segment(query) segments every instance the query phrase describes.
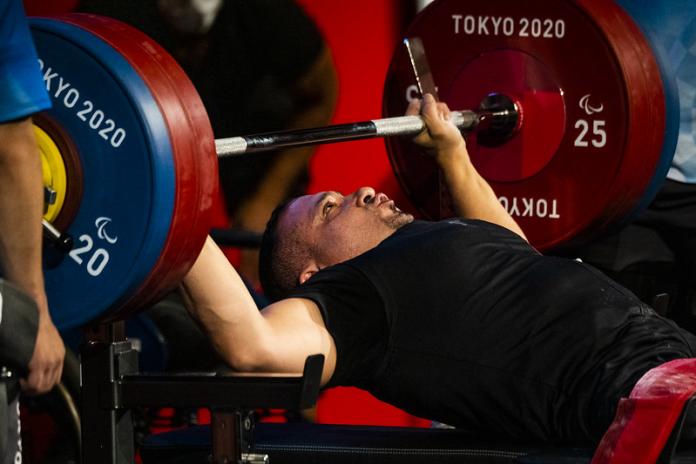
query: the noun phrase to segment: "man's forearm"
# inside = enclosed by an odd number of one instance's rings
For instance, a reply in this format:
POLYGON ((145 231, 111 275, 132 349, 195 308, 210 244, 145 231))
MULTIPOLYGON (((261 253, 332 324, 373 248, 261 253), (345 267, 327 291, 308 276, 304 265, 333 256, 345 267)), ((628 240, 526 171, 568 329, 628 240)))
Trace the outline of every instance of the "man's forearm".
POLYGON ((39 152, 35 140, 31 120, 25 120, 0 125, 0 266, 5 277, 35 299, 41 312, 47 312, 42 270, 41 253, 42 244, 41 217, 43 213, 42 170, 39 152))
POLYGON ((465 145, 452 149, 460 152, 449 154, 441 154, 438 159, 445 181, 452 196, 455 213, 460 216, 468 218, 481 219, 505 227, 526 239, 524 233, 516 222, 499 202, 493 190, 485 179, 477 172, 470 160, 465 145))
POLYGON ((214 347, 227 363, 237 370, 248 372, 300 372, 308 355, 319 353, 326 357, 322 378, 324 383, 329 380, 335 367, 335 345, 324 324, 318 306, 309 300, 297 298, 278 301, 259 312, 246 287, 235 270, 214 242, 208 238, 198 258, 179 286, 185 303, 192 315, 202 324, 209 336, 214 347))
POLYGON ((263 349, 265 336, 268 332, 265 328, 266 324, 244 283, 214 242, 208 237, 201 253, 191 269, 183 280, 180 288, 185 304, 194 317, 202 324, 216 349, 230 365, 240 370, 252 370, 250 364, 261 357, 259 351, 263 349))
POLYGON ((431 94, 425 94, 422 101, 418 100, 411 101, 406 112, 407 116, 421 113, 427 128, 413 140, 432 153, 444 176, 448 188, 452 196, 455 213, 463 217, 484 220, 505 227, 526 239, 523 232, 515 221, 502 206, 487 181, 480 176, 471 162, 463 136, 457 127, 451 122, 449 108, 443 103, 438 103, 431 94))

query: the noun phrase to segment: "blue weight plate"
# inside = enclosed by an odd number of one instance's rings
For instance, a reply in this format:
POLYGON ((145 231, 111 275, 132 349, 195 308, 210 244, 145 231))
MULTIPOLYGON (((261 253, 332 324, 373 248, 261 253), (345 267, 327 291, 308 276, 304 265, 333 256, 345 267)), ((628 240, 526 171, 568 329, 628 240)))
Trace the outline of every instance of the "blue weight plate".
POLYGON ((685 155, 694 159, 694 165, 696 169, 696 146, 692 124, 694 119, 692 114, 696 87, 696 57, 687 50, 695 45, 696 36, 693 31, 696 26, 696 3, 692 0, 659 0, 655 1, 633 0, 617 0, 618 4, 625 9, 639 26, 649 41, 662 75, 666 107, 666 116, 665 139, 659 162, 652 178, 638 204, 627 220, 634 219, 638 213, 648 206, 660 189, 668 175, 676 180, 684 180, 676 177, 674 164, 685 155), (689 73, 690 84, 683 77, 689 73), (688 34, 689 26, 693 32, 688 34))
POLYGON ((56 266, 45 270, 47 291, 52 318, 60 329, 69 329, 96 319, 133 293, 149 274, 160 254, 169 232, 175 196, 175 177, 171 146, 165 121, 148 87, 121 54, 93 35, 75 26, 51 19, 31 19, 31 27, 47 89, 54 105, 49 113, 77 149, 82 169, 83 192, 78 211, 67 231, 74 239, 74 249, 56 266))

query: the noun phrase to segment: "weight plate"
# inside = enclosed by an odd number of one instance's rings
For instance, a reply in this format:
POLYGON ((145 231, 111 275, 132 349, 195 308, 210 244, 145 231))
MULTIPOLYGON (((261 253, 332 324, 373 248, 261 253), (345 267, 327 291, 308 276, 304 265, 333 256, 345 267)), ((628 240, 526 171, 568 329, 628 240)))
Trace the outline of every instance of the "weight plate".
MULTIPOLYGON (((453 0, 437 0, 423 10, 409 27, 405 36, 422 38, 440 96, 453 109, 476 109, 489 93, 503 93, 518 103, 522 114, 521 127, 509 141, 497 147, 479 146, 474 133, 466 140, 473 163, 492 186, 504 206, 520 224, 533 245, 543 250, 586 239, 633 210, 651 181, 665 144, 665 97, 659 67, 638 27, 620 7, 602 0, 528 1, 464 2, 453 0)), ((425 217, 436 218, 453 214, 449 198, 434 162, 407 139, 387 139, 389 157, 402 186, 425 217)), ((388 117, 402 114, 415 92, 413 74, 404 51, 399 49, 392 60, 385 85, 384 112, 388 117)))
POLYGON ((45 193, 45 206, 43 218, 52 223, 58 216, 64 203, 67 190, 67 171, 59 149, 48 134, 39 127, 34 125, 34 133, 41 157, 42 171, 42 179, 45 191, 50 191, 50 195, 45 193))
MULTIPOLYGON (((44 217, 59 230, 66 230, 74 218, 82 198, 82 166, 76 149, 69 137, 67 137, 60 124, 53 120, 46 112, 32 115, 33 122, 37 129, 45 133, 49 140, 56 146, 58 151, 55 155, 62 160, 65 178, 62 195, 57 191, 62 198, 62 204, 56 210, 58 214, 54 217, 44 217)), ((45 256, 50 248, 44 250, 45 256)), ((59 185, 57 190, 61 190, 59 185)))
MULTIPOLYGON (((78 24, 82 19, 72 15, 62 19, 32 19, 31 24, 47 88, 54 104, 47 117, 59 124, 61 134, 75 146, 81 166, 82 195, 78 211, 66 230, 75 239, 75 248, 57 266, 46 269, 46 283, 52 317, 60 329, 75 327, 96 319, 119 317, 135 307, 129 301, 136 300, 141 292, 161 288, 164 281, 171 287, 171 275, 180 277, 195 257, 197 251, 185 259, 176 258, 171 266, 163 265, 171 255, 164 253, 171 242, 192 230, 188 226, 183 233, 178 225, 185 221, 174 216, 187 201, 181 200, 193 189, 195 202, 208 184, 190 180, 201 173, 195 168, 187 175, 178 170, 189 166, 179 158, 179 141, 170 139, 170 130, 191 134, 190 128, 172 124, 172 117, 163 114, 157 94, 141 76, 140 72, 116 48, 78 24)), ((197 236, 197 243, 203 244, 204 234, 197 236)), ((68 184, 76 180, 69 177, 68 184)), ((202 211, 209 209, 204 203, 202 211)))
POLYGON ((212 129, 202 101, 185 73, 171 56, 158 44, 136 29, 113 19, 92 15, 66 15, 63 20, 79 26, 96 35, 122 54, 136 70, 150 89, 165 119, 173 149, 173 158, 175 165, 176 181, 174 210, 169 235, 159 259, 146 280, 130 298, 122 303, 122 309, 117 313, 120 317, 154 302, 179 282, 198 255, 210 227, 212 206, 218 187, 217 160, 212 129))
POLYGON ((696 150, 696 135, 693 110, 696 98, 696 3, 690 0, 678 0, 647 2, 636 0, 617 0, 618 4, 626 10, 640 27, 648 40, 664 75, 674 76, 674 79, 664 80, 666 87, 667 117, 666 140, 675 140, 675 144, 665 143, 660 164, 646 193, 641 200, 637 212, 648 205, 664 182, 666 176, 681 182, 696 182, 696 172, 685 172, 686 165, 690 163, 695 167, 694 154, 696 150))

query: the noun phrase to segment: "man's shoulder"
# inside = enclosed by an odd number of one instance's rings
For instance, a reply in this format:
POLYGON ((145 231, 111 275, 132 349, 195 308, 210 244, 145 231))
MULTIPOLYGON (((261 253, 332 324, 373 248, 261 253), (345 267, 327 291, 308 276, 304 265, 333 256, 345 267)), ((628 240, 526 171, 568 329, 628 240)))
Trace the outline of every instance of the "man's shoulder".
POLYGON ((421 220, 415 220, 410 223, 405 225, 400 228, 380 245, 388 245, 392 242, 397 242, 417 240, 423 235, 432 236, 451 233, 477 234, 488 231, 502 231, 503 234, 508 230, 488 222, 482 220, 454 217, 435 221, 421 220))
POLYGON ((7 2, 0 2, 0 99, 3 103, 0 109, 0 122, 18 119, 50 107, 50 101, 43 83, 34 46, 20 1, 11 0, 7 2))

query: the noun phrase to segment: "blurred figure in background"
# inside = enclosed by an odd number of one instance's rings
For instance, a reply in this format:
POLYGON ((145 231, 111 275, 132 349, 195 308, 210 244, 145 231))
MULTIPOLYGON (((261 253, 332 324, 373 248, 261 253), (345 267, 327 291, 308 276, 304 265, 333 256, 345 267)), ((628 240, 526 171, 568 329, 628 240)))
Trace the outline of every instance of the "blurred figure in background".
POLYGON ((669 2, 643 2, 639 0, 618 0, 619 4, 629 12, 647 35, 657 55, 661 57, 669 73, 675 77, 679 100, 679 133, 674 157, 667 178, 651 204, 630 223, 571 253, 594 265, 631 290, 645 302, 652 303, 665 315, 677 321, 681 326, 696 334, 696 114, 694 110, 696 102, 696 3, 690 0, 673 0, 669 2), (652 301, 658 293, 668 295, 661 303, 652 301))
MULTIPOLYGON (((289 0, 162 0, 143 2, 136 0, 83 0, 77 10, 113 17, 135 26, 161 44, 181 65, 197 88, 209 115, 216 138, 255 133, 327 125, 335 107, 337 89, 336 76, 331 56, 316 26, 297 4, 289 0)), ((228 214, 234 227, 261 233, 274 207, 284 199, 303 193, 307 179, 307 165, 314 148, 306 147, 276 152, 224 159, 220 163, 220 176, 228 214)), ((257 250, 244 250, 242 254, 239 270, 252 287, 258 288, 257 250)))

